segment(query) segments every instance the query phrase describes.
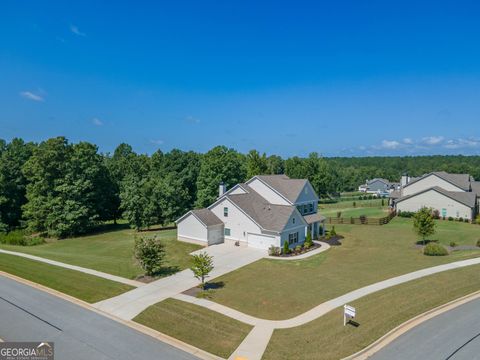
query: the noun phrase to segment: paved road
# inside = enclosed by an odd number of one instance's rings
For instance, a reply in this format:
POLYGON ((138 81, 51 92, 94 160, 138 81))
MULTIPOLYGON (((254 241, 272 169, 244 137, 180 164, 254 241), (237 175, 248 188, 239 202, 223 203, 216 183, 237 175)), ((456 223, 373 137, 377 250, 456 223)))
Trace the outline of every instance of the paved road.
POLYGON ((7 278, 0 276, 0 339, 7 341, 55 341, 55 359, 60 360, 83 360, 87 359, 104 360, 108 359, 123 360, 141 359, 190 360, 197 358, 180 350, 119 323, 67 301, 7 278))
POLYGON ((480 359, 480 299, 465 304, 427 321, 421 324, 398 338, 371 358, 374 360, 401 360, 406 359, 413 360, 417 359, 426 360, 465 360, 480 359))

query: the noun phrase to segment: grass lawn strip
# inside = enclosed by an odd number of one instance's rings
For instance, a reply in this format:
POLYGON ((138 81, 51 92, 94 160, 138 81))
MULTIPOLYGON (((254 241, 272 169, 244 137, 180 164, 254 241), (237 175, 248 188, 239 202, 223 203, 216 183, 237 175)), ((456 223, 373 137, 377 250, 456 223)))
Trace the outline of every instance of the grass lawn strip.
POLYGON ((173 272, 185 269, 189 266, 190 258, 189 253, 201 248, 197 245, 176 241, 176 230, 152 231, 137 234, 134 230, 117 227, 117 230, 75 238, 60 240, 55 240, 47 244, 27 247, 23 246, 0 245, 2 249, 27 253, 41 257, 87 268, 127 278, 132 279, 143 273, 142 269, 136 264, 133 256, 134 236, 159 236, 164 242, 166 249, 166 256, 164 266, 165 271, 162 275, 169 275, 173 272))
POLYGON ((136 317, 133 320, 139 323, 176 338, 213 354, 226 358, 235 350, 252 328, 251 326, 215 312, 198 306, 173 299, 168 299, 151 306, 136 317))
POLYGON ((342 308, 337 308, 320 318, 301 326, 289 329, 275 330, 263 358, 268 359, 339 359, 354 353, 364 348, 394 328, 406 321, 426 311, 479 290, 480 286, 480 265, 474 265, 460 269, 452 270, 402 284, 364 297, 351 303, 357 310, 357 321, 361 326, 343 326, 342 308))
POLYGON ((133 289, 133 287, 80 272, 51 265, 40 262, 11 255, 0 254, 0 270, 48 287, 90 303, 94 303, 120 294, 133 289))
MULTIPOLYGON (((320 303, 373 283, 425 268, 480 256, 480 250, 454 252, 446 257, 432 257, 424 256, 421 251, 414 246, 417 238, 412 229, 412 219, 395 218, 388 225, 380 226, 350 225, 336 225, 337 232, 345 236, 342 246, 333 247, 328 251, 303 260, 293 261, 279 261, 263 259, 240 269, 215 279, 224 283, 224 287, 216 290, 210 294, 212 300, 247 314, 266 319, 279 320, 291 318, 305 312, 320 303)), ((436 239, 443 243, 448 243, 453 239, 460 244, 474 244, 479 236, 480 227, 472 224, 438 221, 436 239)))

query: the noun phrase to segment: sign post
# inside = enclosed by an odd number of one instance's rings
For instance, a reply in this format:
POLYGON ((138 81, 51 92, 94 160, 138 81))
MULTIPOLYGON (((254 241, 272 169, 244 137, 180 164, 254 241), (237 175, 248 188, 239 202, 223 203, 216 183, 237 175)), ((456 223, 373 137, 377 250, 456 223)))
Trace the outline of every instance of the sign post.
POLYGON ((345 304, 344 307, 344 326, 346 326, 347 322, 351 319, 355 318, 356 314, 356 311, 355 307, 345 304))

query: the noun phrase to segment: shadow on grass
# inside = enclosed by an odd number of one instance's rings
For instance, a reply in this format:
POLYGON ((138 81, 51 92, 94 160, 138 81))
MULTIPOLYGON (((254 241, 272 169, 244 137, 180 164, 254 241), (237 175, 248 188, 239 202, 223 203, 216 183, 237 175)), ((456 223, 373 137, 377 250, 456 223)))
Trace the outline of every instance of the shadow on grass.
POLYGON ((353 320, 349 320, 347 323, 347 325, 350 325, 356 328, 360 326, 360 323, 357 322, 353 320))
POLYGON ((226 284, 222 281, 218 281, 220 282, 209 282, 205 283, 204 291, 205 290, 213 290, 223 288, 225 285, 226 284))
POLYGON ((180 271, 180 268, 177 266, 167 266, 163 267, 153 275, 156 277, 162 277, 172 275, 180 271))
POLYGON ((438 243, 438 240, 431 240, 425 239, 427 240, 420 240, 415 243, 417 245, 422 245, 420 246, 427 245, 429 243, 438 243))

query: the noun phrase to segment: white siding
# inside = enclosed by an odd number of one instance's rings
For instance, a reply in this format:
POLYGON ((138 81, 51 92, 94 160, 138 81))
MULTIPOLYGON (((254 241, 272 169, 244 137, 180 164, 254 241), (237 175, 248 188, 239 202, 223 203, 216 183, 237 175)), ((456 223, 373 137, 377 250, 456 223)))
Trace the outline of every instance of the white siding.
POLYGON ((230 229, 231 233, 230 236, 225 236, 225 239, 242 241, 247 242, 247 233, 261 233, 261 229, 248 217, 233 204, 229 200, 225 198, 210 209, 220 220, 224 222, 224 227, 230 229), (224 217, 224 207, 228 207, 228 217, 224 217))
POLYGON ((269 202, 272 204, 283 205, 290 205, 290 203, 277 193, 258 179, 256 177, 254 180, 247 184, 258 193, 269 202))
POLYGON ((456 186, 442 179, 435 175, 431 174, 423 179, 417 181, 403 188, 402 196, 405 196, 417 193, 424 190, 437 186, 445 190, 450 191, 464 191, 456 186))
POLYGON ((233 195, 236 194, 244 194, 247 192, 244 189, 239 186, 238 187, 230 191, 229 194, 233 195))
POLYGON ((191 213, 177 224, 177 236, 180 241, 182 238, 194 240, 203 242, 208 243, 208 235, 207 228, 191 213))
POLYGON ((410 211, 415 212, 419 210, 423 207, 429 207, 438 210, 442 217, 442 209, 446 209, 446 218, 451 217, 455 218, 459 217, 466 218, 471 220, 472 213, 472 209, 465 205, 457 202, 454 200, 434 190, 430 190, 397 203, 397 210, 402 211, 410 211))

